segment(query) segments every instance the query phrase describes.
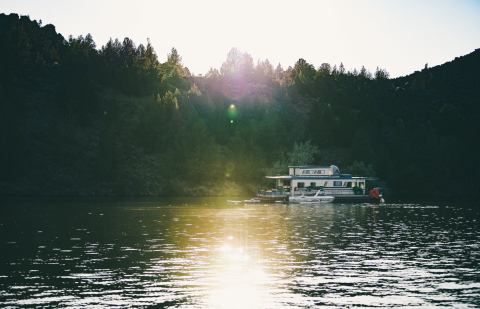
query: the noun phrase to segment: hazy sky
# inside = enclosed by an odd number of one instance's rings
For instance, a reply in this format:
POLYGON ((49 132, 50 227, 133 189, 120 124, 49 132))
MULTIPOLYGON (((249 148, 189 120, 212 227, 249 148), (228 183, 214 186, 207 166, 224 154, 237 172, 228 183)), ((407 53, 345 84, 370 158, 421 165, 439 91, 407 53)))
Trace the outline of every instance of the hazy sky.
POLYGON ((347 69, 364 65, 372 72, 377 66, 387 69, 392 76, 404 75, 420 69, 427 63, 431 66, 443 63, 480 47, 480 0, 383 0, 361 0, 343 1, 297 0, 293 1, 275 0, 176 0, 160 1, 138 0, 134 1, 96 0, 69 1, 65 0, 0 0, 0 12, 7 13, 15 12, 56 26, 57 31, 65 36, 91 33, 99 48, 110 38, 122 38, 127 36, 133 39, 137 45, 150 39, 161 61, 165 60, 171 47, 176 47, 183 59, 183 63, 195 74, 205 74, 211 66, 219 68, 231 47, 236 47, 251 54, 255 60, 268 58, 274 65, 280 62, 284 68, 294 64, 301 57, 318 67, 323 62, 334 64, 344 63, 347 69))

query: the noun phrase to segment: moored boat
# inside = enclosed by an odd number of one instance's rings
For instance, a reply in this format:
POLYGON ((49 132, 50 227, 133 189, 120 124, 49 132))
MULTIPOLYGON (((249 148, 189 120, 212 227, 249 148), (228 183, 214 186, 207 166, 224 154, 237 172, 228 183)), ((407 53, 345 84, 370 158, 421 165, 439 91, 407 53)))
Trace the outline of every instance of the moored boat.
POLYGON ((276 181, 276 190, 287 196, 289 201, 301 199, 301 196, 310 196, 321 190, 325 196, 329 196, 334 197, 334 202, 339 203, 357 203, 368 202, 379 203, 383 201, 383 198, 379 188, 375 186, 375 179, 361 176, 353 176, 350 174, 342 174, 337 166, 333 165, 327 166, 319 166, 308 165, 304 166, 289 166, 289 175, 266 176, 266 178, 271 179, 276 181))
POLYGON ((306 203, 329 203, 334 201, 336 197, 328 195, 325 195, 323 190, 317 190, 317 192, 313 195, 307 195, 303 194, 298 196, 289 196, 288 200, 290 204, 291 203, 301 203, 299 204, 306 203))

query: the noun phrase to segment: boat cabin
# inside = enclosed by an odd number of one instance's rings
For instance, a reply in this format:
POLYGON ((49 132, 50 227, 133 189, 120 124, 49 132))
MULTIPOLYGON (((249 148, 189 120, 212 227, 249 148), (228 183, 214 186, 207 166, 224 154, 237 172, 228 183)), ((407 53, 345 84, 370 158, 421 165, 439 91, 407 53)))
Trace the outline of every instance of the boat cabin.
POLYGON ((276 187, 285 191, 288 191, 291 196, 309 191, 315 191, 321 189, 325 190, 326 194, 342 195, 361 194, 365 194, 366 184, 367 177, 355 177, 350 174, 342 174, 337 166, 333 165, 327 167, 323 166, 307 166, 289 166, 289 175, 273 176, 265 176, 269 179, 272 179, 276 181, 276 187))

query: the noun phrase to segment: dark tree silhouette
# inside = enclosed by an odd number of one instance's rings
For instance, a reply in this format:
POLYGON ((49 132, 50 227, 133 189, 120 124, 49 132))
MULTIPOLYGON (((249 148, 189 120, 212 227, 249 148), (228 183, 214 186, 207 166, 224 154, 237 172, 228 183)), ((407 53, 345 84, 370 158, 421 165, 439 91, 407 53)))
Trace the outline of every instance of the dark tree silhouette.
POLYGON ((5 195, 219 195, 254 191, 261 185, 266 171, 280 171, 285 163, 302 161, 339 165, 344 171, 379 177, 385 181, 393 197, 408 199, 473 199, 479 197, 480 148, 475 146, 480 130, 480 77, 480 49, 440 66, 424 69, 405 77, 390 79, 387 70, 378 68, 373 75, 364 68, 346 72, 344 65, 321 64, 318 69, 302 58, 286 70, 279 65, 274 69, 268 60, 260 61, 255 66, 251 56, 236 49, 230 50, 220 70, 212 69, 204 76, 193 76, 183 64, 177 50, 173 48, 164 63, 160 62, 150 42, 136 46, 131 39, 111 39, 98 50, 91 35, 65 39, 50 25, 43 25, 24 16, 0 14, 0 146, 0 194, 5 195))

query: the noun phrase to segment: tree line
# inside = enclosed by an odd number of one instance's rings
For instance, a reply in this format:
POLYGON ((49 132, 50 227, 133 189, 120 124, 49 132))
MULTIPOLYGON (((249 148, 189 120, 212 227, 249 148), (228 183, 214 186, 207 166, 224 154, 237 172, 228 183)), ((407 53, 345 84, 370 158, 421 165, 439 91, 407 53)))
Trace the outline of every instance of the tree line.
POLYGON ((25 16, 0 14, 0 137, 0 195, 115 195, 141 196, 164 195, 223 195, 252 193, 265 184, 265 173, 284 173, 288 164, 336 164, 344 172, 378 177, 384 180, 393 199, 474 199, 480 195, 477 135, 480 131, 479 90, 480 49, 437 67, 423 69, 404 77, 392 79, 384 69, 378 69, 372 74, 365 69, 346 71, 343 65, 322 64, 317 68, 301 58, 291 67, 274 66, 267 60, 255 62, 251 56, 236 49, 230 51, 220 69, 211 69, 207 74, 195 76, 183 65, 178 50, 172 49, 165 62, 160 62, 151 43, 137 45, 127 37, 121 41, 112 39, 98 49, 90 35, 65 38, 51 25, 44 25, 25 16))

